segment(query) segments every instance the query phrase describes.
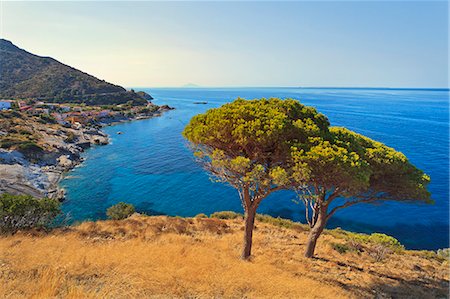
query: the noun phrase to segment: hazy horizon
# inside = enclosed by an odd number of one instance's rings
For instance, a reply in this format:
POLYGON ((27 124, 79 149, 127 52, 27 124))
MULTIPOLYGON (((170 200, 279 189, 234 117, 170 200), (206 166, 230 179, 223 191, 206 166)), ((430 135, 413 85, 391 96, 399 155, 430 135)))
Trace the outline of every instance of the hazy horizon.
POLYGON ((448 2, 372 2, 363 2, 96 2, 2 2, 2 37, 13 42, 17 46, 39 56, 48 56, 107 81, 125 86, 138 86, 156 88, 177 88, 193 83, 202 88, 287 87, 388 88, 448 88, 448 2))

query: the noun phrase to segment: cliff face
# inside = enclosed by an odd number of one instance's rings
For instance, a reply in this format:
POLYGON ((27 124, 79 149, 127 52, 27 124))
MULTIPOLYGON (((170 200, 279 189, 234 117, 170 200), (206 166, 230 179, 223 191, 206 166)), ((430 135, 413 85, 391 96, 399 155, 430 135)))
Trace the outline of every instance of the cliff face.
POLYGON ((124 88, 120 86, 112 84, 59 62, 53 58, 38 56, 19 48, 9 41, 4 39, 0 39, 0 98, 35 98, 51 102, 62 102, 85 103, 89 105, 122 104, 130 101, 136 105, 145 105, 150 97, 145 93, 136 93, 133 91, 128 91, 124 88))

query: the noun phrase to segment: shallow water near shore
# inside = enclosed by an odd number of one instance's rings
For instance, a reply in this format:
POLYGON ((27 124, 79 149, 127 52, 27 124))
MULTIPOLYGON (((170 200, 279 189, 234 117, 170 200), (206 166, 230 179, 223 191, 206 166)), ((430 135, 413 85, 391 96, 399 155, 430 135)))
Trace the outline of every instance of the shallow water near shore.
MULTIPOLYGON (((157 105, 167 104, 176 108, 159 117, 114 125, 103 130, 111 136, 111 144, 92 148, 83 154, 87 161, 67 174, 61 185, 67 192, 67 199, 63 205, 64 212, 69 213, 72 221, 104 219, 106 208, 120 201, 135 204, 137 211, 153 215, 165 214, 170 215, 193 216, 199 213, 209 214, 216 211, 229 210, 242 212, 237 192, 228 186, 211 182, 208 176, 195 161, 180 133, 192 116, 223 104, 239 96, 248 99, 266 97, 295 98, 327 115, 332 125, 343 126, 382 142, 402 152, 417 166, 431 176, 430 188, 435 205, 408 204, 391 202, 378 205, 361 204, 339 211, 328 224, 328 228, 339 227, 358 232, 381 232, 392 235, 409 249, 437 249, 449 246, 449 154, 449 109, 448 90, 369 89, 295 88, 226 88, 142 89, 153 96, 157 105), (208 104, 194 104, 204 101, 208 104)), ((257 212, 304 222, 303 207, 294 203, 295 195, 287 191, 281 191, 273 194, 263 201, 257 212)))

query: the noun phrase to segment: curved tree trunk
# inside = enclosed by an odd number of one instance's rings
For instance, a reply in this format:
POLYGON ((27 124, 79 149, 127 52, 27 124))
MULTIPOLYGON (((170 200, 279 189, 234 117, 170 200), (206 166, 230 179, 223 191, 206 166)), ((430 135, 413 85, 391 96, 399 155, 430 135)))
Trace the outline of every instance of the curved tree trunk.
POLYGON ((245 211, 245 218, 244 239, 244 246, 241 257, 244 260, 250 259, 249 258, 251 254, 252 242, 252 238, 254 226, 255 217, 256 213, 256 207, 249 207, 247 211, 245 211))
POLYGON ((312 227, 308 236, 308 240, 306 246, 306 250, 304 256, 308 258, 312 258, 314 256, 315 246, 316 248, 316 243, 319 237, 323 231, 325 227, 326 223, 326 210, 322 209, 319 213, 317 220, 313 227, 312 227))

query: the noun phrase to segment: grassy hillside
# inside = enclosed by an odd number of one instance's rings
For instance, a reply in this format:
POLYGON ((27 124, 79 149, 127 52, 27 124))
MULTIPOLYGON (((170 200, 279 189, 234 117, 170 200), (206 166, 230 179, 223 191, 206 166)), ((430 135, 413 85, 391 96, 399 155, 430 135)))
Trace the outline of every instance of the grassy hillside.
POLYGON ((120 298, 143 297, 164 298, 171 297, 194 298, 353 298, 446 298, 449 279, 448 262, 430 253, 404 250, 393 251, 377 261, 363 243, 363 250, 340 250, 338 244, 345 247, 351 234, 337 230, 327 231, 318 244, 316 259, 309 259, 302 257, 307 234, 304 226, 287 221, 259 216, 256 225, 254 244, 254 257, 248 262, 239 259, 241 247, 243 223, 241 219, 233 219, 149 217, 134 215, 126 220, 114 221, 86 222, 77 226, 56 230, 51 233, 19 233, 12 236, 0 237, 0 297, 15 298, 31 297, 40 298, 60 297, 71 298, 120 298))
POLYGON ((147 103, 145 96, 131 91, 126 91, 123 87, 109 83, 59 62, 53 58, 37 56, 17 47, 9 41, 0 38, 0 98, 36 98, 50 102, 62 102, 85 103, 90 105, 119 104, 131 101, 137 105, 143 105, 147 103))

